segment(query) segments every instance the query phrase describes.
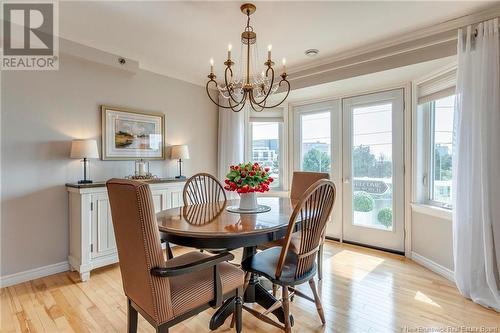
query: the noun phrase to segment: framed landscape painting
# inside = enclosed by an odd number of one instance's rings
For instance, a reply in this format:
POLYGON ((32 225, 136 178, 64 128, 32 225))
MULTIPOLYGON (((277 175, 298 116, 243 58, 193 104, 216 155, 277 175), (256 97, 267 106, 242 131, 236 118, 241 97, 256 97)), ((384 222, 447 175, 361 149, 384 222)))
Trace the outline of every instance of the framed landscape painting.
POLYGON ((125 160, 148 159, 165 159, 165 130, 164 115, 156 113, 148 113, 107 106, 101 106, 102 118, 102 152, 103 160, 125 160))

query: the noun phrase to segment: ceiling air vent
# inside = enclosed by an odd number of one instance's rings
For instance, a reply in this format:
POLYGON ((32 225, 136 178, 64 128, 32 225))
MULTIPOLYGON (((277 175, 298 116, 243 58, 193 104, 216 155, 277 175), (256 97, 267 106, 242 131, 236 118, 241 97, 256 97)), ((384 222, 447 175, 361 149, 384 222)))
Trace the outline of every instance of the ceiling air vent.
POLYGON ((309 49, 305 51, 305 55, 309 57, 314 57, 318 55, 319 54, 319 50, 317 49, 309 49))

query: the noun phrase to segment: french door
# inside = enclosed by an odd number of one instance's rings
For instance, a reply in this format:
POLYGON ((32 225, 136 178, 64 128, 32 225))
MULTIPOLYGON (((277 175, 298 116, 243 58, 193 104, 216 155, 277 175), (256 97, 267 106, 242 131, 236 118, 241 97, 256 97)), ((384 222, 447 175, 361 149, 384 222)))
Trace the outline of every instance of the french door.
POLYGON ((341 239, 342 221, 342 199, 339 195, 341 192, 342 181, 342 176, 341 172, 342 164, 341 154, 342 150, 341 143, 341 104, 339 100, 309 104, 294 108, 294 160, 293 164, 295 170, 329 173, 337 188, 337 197, 334 206, 333 213, 327 225, 326 234, 330 237, 337 239, 341 239))
POLYGON ((404 205, 403 132, 404 125, 403 108, 403 89, 389 91, 344 99, 342 105, 344 135, 343 140, 343 240, 356 243, 402 252, 404 252, 404 205))
POLYGON ((404 252, 404 208, 403 141, 403 89, 396 90, 294 107, 293 160, 294 170, 329 172, 337 190, 337 196, 332 216, 327 226, 327 236, 346 241, 400 252, 404 252))

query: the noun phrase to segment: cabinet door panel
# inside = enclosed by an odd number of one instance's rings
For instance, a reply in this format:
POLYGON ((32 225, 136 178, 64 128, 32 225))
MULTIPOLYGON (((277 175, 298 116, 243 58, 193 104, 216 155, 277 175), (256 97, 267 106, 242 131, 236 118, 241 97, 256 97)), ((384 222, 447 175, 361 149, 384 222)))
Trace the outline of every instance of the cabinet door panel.
POLYGON ((167 190, 152 190, 152 196, 154 205, 155 213, 157 213, 162 210, 164 210, 168 208, 167 201, 167 190))
POLYGON ((173 208, 180 207, 184 205, 183 203, 182 194, 183 193, 182 189, 178 190, 179 189, 174 189, 170 191, 170 207, 168 208, 173 208))
POLYGON ((163 204, 162 206, 163 196, 161 193, 155 194, 153 193, 152 197, 153 199, 154 208, 155 212, 156 213, 162 210, 163 204))
POLYGON ((109 202, 107 206, 108 211, 107 224, 108 228, 107 233, 107 243, 108 245, 107 250, 112 250, 116 249, 116 243, 113 226, 112 220, 111 211, 109 204, 109 202))
POLYGON ((92 233, 92 241, 93 247, 92 256, 95 257, 116 251, 116 245, 113 227, 112 223, 111 212, 107 195, 103 194, 100 194, 93 196, 92 233))

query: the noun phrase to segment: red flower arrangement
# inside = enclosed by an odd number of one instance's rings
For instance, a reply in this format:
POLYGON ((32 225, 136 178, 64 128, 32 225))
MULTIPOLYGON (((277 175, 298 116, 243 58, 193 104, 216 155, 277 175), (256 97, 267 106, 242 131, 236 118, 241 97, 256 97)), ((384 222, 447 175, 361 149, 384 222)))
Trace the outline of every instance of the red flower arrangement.
POLYGON ((226 176, 224 188, 228 191, 235 191, 238 193, 242 193, 264 192, 269 191, 269 185, 273 182, 273 178, 269 174, 270 167, 261 167, 256 161, 255 163, 243 163, 230 166, 230 171, 226 176))

